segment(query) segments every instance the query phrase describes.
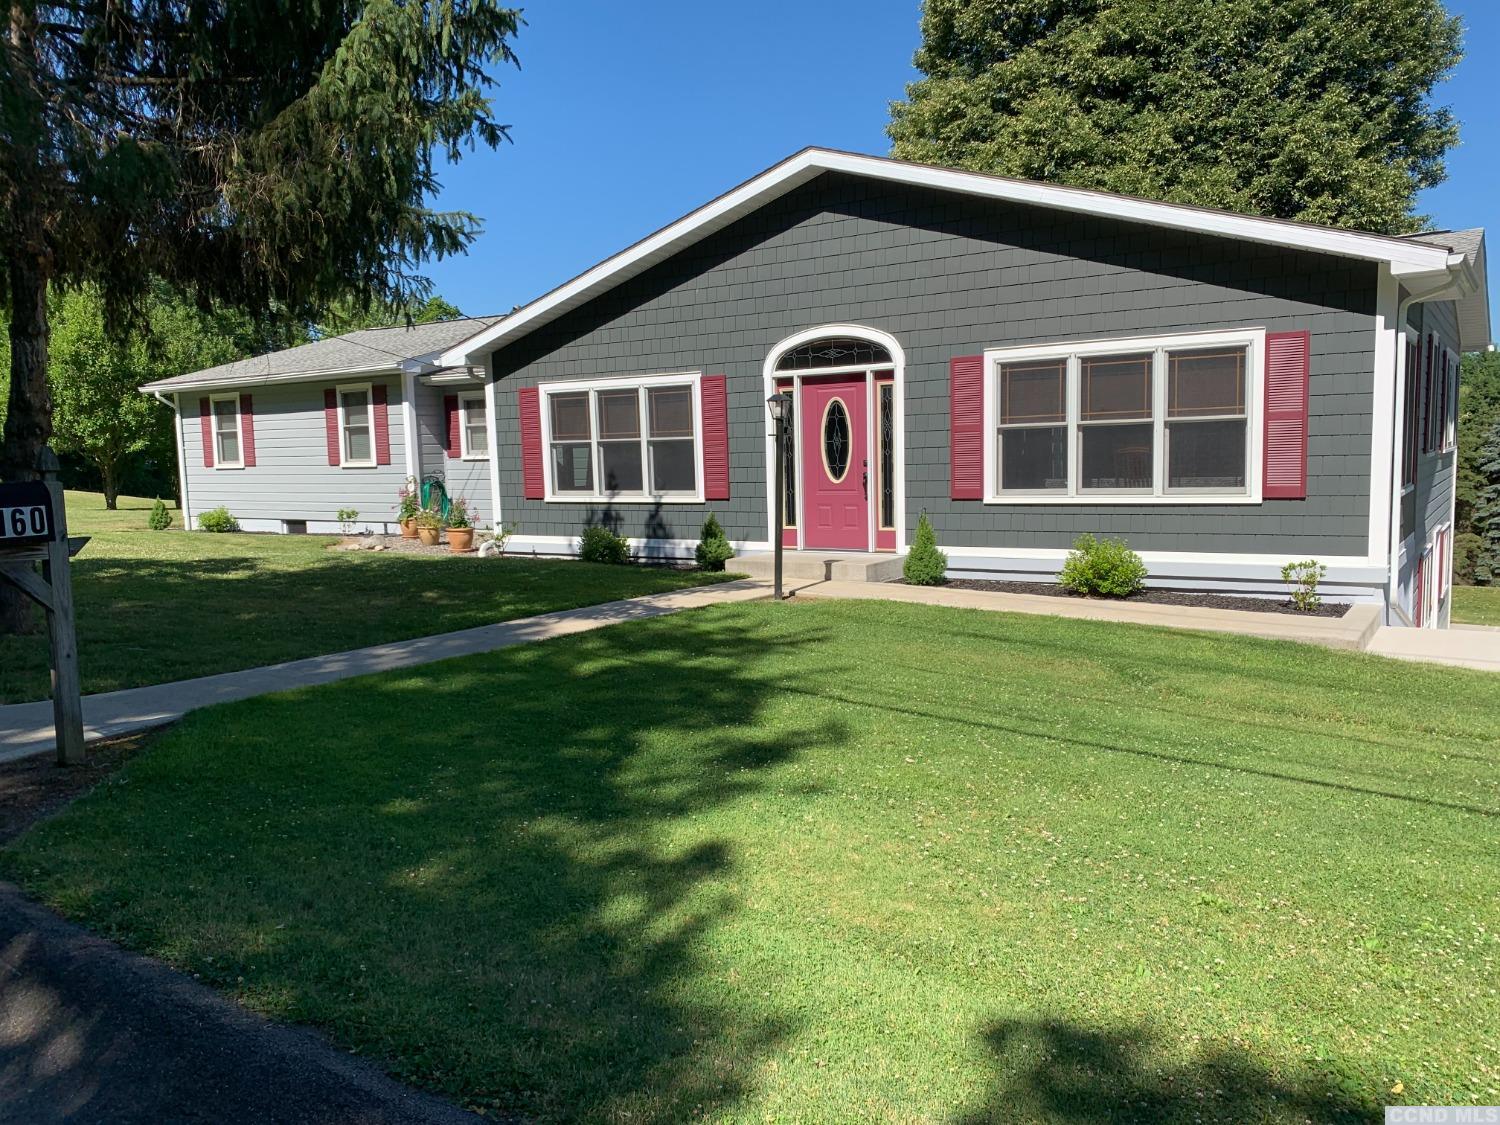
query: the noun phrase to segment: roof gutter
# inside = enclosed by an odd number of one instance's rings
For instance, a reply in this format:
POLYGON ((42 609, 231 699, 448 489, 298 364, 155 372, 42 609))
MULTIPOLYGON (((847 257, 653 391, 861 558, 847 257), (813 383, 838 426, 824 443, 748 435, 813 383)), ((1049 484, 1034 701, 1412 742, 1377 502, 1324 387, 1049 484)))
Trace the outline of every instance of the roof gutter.
POLYGON ((159 381, 143 385, 138 388, 141 392, 156 395, 163 391, 170 393, 223 388, 249 387, 322 380, 334 380, 357 376, 371 376, 403 373, 401 367, 395 363, 377 366, 288 373, 249 375, 239 377, 186 382, 159 381))

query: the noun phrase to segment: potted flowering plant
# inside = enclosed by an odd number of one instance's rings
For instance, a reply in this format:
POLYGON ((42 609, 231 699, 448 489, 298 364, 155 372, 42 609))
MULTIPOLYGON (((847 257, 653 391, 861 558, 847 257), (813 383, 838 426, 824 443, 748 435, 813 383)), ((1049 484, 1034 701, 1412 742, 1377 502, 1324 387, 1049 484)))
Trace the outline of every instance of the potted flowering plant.
POLYGON ((419 485, 415 477, 408 477, 405 483, 398 491, 397 515, 402 537, 407 539, 418 538, 417 517, 421 510, 419 485))
POLYGON ((415 517, 416 533, 421 543, 426 546, 437 546, 444 527, 444 520, 440 510, 429 508, 421 508, 415 517))
POLYGON ((472 508, 465 498, 460 497, 451 502, 446 522, 447 538, 450 550, 456 553, 466 552, 472 549, 475 531, 473 524, 478 517, 478 509, 472 508))

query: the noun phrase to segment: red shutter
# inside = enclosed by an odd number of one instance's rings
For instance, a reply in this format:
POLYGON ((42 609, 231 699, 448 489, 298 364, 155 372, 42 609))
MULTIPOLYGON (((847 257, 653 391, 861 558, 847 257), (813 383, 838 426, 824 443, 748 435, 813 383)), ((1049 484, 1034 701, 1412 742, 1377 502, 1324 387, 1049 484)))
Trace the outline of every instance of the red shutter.
POLYGON ((214 467, 213 434, 211 404, 209 398, 204 397, 200 399, 200 418, 203 466, 208 469, 214 467))
POLYGON ((539 393, 536 387, 518 388, 518 408, 521 443, 523 478, 523 494, 526 499, 539 500, 545 497, 539 400, 539 393))
POLYGON ((446 438, 445 453, 449 459, 461 457, 460 415, 457 395, 445 395, 443 399, 446 438))
POLYGON ((729 446, 726 376, 720 374, 701 377, 700 388, 703 440, 703 460, 704 494, 707 501, 730 499, 729 446))
POLYGON ((1422 415, 1422 450, 1425 454, 1433 449, 1432 433, 1432 424, 1434 389, 1434 356, 1433 339, 1431 335, 1426 335, 1424 343, 1424 361, 1422 415))
POLYGON ((256 453, 254 427, 253 400, 250 394, 242 393, 239 397, 240 420, 243 444, 242 457, 244 466, 248 468, 256 466, 256 453))
POLYGON ((983 356, 978 356, 952 357, 950 364, 950 495, 953 500, 981 500, 983 496, 983 356))
POLYGON ((327 461, 330 466, 338 466, 340 462, 340 451, 341 445, 339 431, 337 393, 335 389, 324 390, 324 409, 327 461))
POLYGON ((1310 333, 1304 330, 1266 334, 1266 350, 1263 497, 1267 499, 1305 499, 1307 494, 1307 473, 1310 349, 1310 333))
POLYGON ((372 406, 374 443, 376 464, 384 466, 391 464, 388 410, 388 387, 384 384, 374 384, 372 388, 372 406))

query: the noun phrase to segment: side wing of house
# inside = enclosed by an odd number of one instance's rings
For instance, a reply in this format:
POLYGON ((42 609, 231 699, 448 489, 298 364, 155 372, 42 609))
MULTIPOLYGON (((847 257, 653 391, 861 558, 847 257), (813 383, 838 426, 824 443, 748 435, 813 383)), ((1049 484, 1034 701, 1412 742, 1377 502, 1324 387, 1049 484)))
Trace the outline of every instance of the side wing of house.
POLYGON ((357 526, 380 530, 394 527, 396 495, 407 475, 406 421, 400 376, 389 375, 334 382, 305 381, 218 390, 185 390, 176 393, 189 527, 205 511, 222 506, 230 510, 246 531, 337 531, 339 509, 358 510, 357 526))
MULTIPOLYGON (((1282 563, 1314 556, 1329 564, 1332 593, 1380 598, 1388 568, 1370 549, 1375 516, 1372 461, 1378 268, 1373 263, 828 172, 493 353, 503 518, 518 523, 518 547, 565 553, 585 523, 602 520, 660 554, 686 553, 710 509, 745 550, 770 547, 768 393, 782 385, 810 390, 848 376, 802 368, 788 341, 816 350, 818 339, 875 341, 876 352, 844 347, 870 379, 825 434, 857 439, 852 470, 818 449, 820 431, 796 425, 785 508, 793 546, 816 547, 810 484, 833 465, 846 488, 879 488, 882 466, 895 488, 887 513, 869 517, 869 544, 878 550, 884 518, 891 519, 891 546, 902 549, 925 511, 958 575, 1035 576, 1054 573, 1077 534, 1122 536, 1144 555, 1156 581, 1180 586, 1279 592, 1282 563), (1294 489, 1266 487, 1267 343, 1306 332, 1306 471, 1294 489), (1200 410, 1169 401, 1175 373, 1210 352, 1224 353, 1200 410), (728 431, 728 486, 712 500, 706 495, 705 427, 728 431), (964 429, 977 479, 955 487, 955 427, 964 429), (652 430, 658 391, 664 418, 676 401, 697 403, 698 415, 652 430), (956 405, 953 361, 972 359, 975 395, 956 405), (1001 402, 1027 363, 1041 371, 1026 393, 1001 402), (717 375, 726 381, 721 415, 703 386, 717 375), (1033 438, 1005 436, 1010 422, 1049 431, 1033 438), (696 475, 675 468, 655 482, 659 464, 691 459, 696 475), (669 440, 695 443, 677 458, 669 440)), ((828 401, 809 394, 799 405, 821 412, 828 401)))
POLYGON ((1414 304, 1407 315, 1400 487, 1398 506, 1399 531, 1395 565, 1395 607, 1406 624, 1445 627, 1450 620, 1456 487, 1458 390, 1460 359, 1460 339, 1456 310, 1452 301, 1414 304))

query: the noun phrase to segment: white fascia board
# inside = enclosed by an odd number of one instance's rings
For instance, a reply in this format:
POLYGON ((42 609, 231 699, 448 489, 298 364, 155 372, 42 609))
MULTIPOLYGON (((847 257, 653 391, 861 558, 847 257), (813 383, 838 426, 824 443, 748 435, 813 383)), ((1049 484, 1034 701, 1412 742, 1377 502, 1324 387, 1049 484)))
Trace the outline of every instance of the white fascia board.
POLYGON ((379 365, 320 371, 273 374, 262 374, 180 383, 165 381, 145 384, 137 389, 144 393, 153 394, 157 391, 168 393, 184 393, 190 391, 236 388, 314 381, 342 380, 353 377, 374 377, 401 374, 400 366, 393 364, 379 365))
POLYGON ((442 366, 466 365, 678 251, 825 172, 839 172, 902 184, 946 190, 1000 201, 1024 204, 1389 264, 1396 276, 1446 273, 1460 257, 1446 248, 1389 236, 1362 233, 1123 196, 1102 192, 1019 180, 822 149, 806 149, 595 266, 443 353, 438 359, 442 366))

